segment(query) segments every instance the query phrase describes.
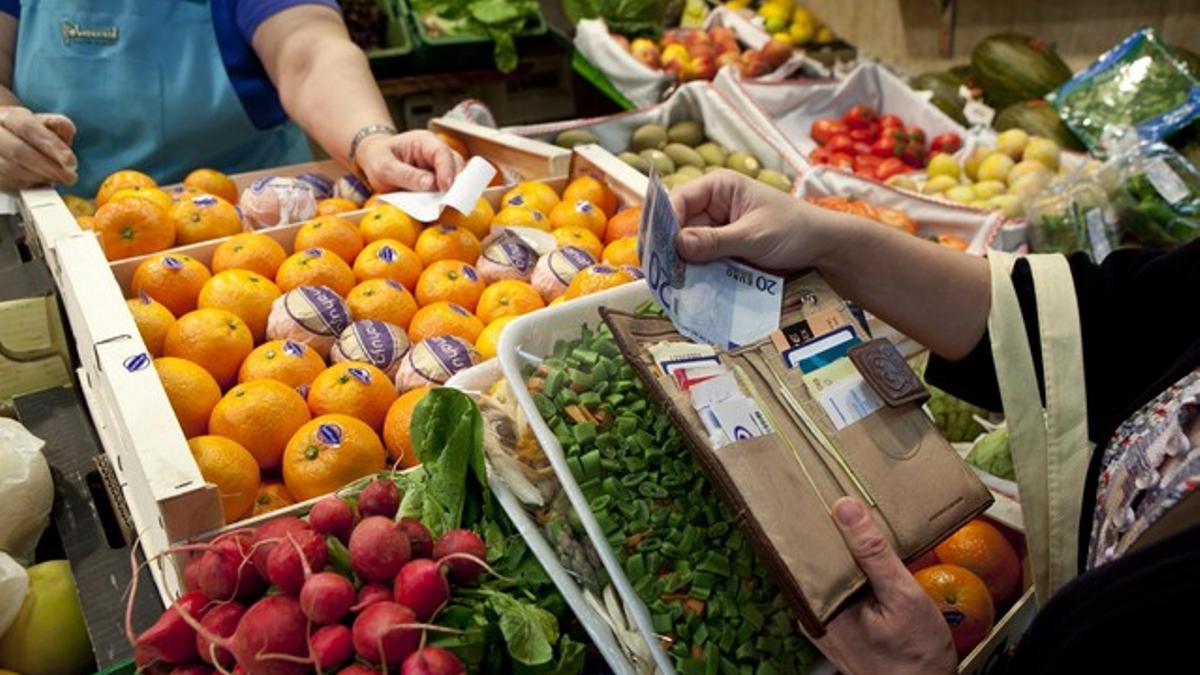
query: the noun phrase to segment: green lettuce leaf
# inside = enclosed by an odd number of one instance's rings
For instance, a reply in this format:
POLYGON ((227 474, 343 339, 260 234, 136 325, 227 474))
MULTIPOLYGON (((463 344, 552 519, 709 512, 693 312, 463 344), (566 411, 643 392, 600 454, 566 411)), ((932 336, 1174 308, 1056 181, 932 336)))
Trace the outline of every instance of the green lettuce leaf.
MULTIPOLYGON (((422 520, 435 536, 461 526, 468 501, 490 498, 485 476, 472 467, 483 462, 483 422, 478 407, 468 395, 454 389, 438 388, 427 394, 415 408, 410 430, 414 449, 426 470, 422 488, 411 489, 403 501, 421 499, 419 510, 422 520)), ((413 511, 415 504, 406 505, 402 502, 402 511, 413 511)))

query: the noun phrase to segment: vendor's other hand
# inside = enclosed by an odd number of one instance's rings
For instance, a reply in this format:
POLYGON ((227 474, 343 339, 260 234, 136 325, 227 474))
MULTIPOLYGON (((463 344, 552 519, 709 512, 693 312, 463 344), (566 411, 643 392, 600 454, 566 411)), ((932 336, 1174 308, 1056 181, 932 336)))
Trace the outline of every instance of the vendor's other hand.
POLYGON ((382 135, 370 136, 362 140, 357 150, 356 160, 374 191, 381 192, 398 190, 417 191, 446 191, 464 166, 464 159, 431 132, 419 130, 406 132, 390 136, 382 135))
POLYGON ((77 179, 77 160, 70 146, 76 131, 73 123, 65 116, 54 114, 36 114, 21 106, 2 106, 0 110, 0 190, 14 190, 52 184, 74 184, 77 179))
POLYGON ((690 262, 701 262, 735 256, 765 269, 787 271, 812 266, 837 241, 830 233, 853 222, 852 218, 816 207, 734 171, 722 170, 713 172, 679 187, 671 193, 671 201, 683 228, 677 236, 676 245, 681 257, 690 262))
POLYGON ((937 675, 955 673, 957 659, 948 625, 936 606, 892 549, 883 533, 860 500, 844 496, 833 504, 832 511, 834 519, 850 551, 870 582, 872 594, 844 610, 831 621, 824 636, 813 641, 844 675, 863 675, 881 673, 892 675, 937 675))

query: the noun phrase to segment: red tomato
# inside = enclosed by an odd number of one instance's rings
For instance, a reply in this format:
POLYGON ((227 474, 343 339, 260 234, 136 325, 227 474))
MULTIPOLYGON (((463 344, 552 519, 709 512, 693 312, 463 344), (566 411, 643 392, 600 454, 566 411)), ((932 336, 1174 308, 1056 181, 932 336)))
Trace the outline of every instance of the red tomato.
POLYGON ((931 140, 930 147, 931 152, 952 154, 958 151, 962 146, 962 140, 958 134, 950 132, 937 135, 931 140))
POLYGON ((814 164, 825 164, 829 163, 830 157, 830 153, 828 149, 823 147, 818 147, 810 153, 809 160, 814 164))
POLYGON ((810 135, 819 145, 825 145, 834 136, 847 133, 849 129, 845 124, 839 120, 831 119, 817 119, 813 123, 810 129, 810 135))
POLYGON ((849 154, 843 153, 833 153, 830 158, 829 164, 839 169, 849 170, 853 170, 853 159, 849 154))
POLYGON ((871 145, 871 151, 873 155, 881 158, 898 157, 901 153, 904 146, 898 142, 894 134, 885 134, 871 145))
POLYGON ((906 133, 909 139, 910 143, 920 146, 923 150, 926 142, 926 136, 924 130, 919 127, 914 126, 906 128, 906 133))
POLYGON ((854 142, 847 134, 839 134, 830 139, 824 146, 832 153, 850 153, 853 148, 854 142))
POLYGON ((893 114, 881 115, 878 120, 879 124, 882 129, 903 129, 905 125, 899 116, 893 114))
POLYGON ((901 158, 906 165, 915 168, 922 168, 926 165, 927 155, 923 147, 914 144, 906 147, 901 154, 901 158))
POLYGON ((875 178, 881 181, 885 181, 891 177, 908 171, 909 167, 898 157, 891 157, 882 160, 875 170, 875 178))
POLYGON ((880 158, 870 154, 862 154, 854 156, 854 167, 857 172, 863 170, 869 171, 873 179, 875 170, 883 160, 880 158))
POLYGON ((871 145, 864 141, 857 141, 853 144, 852 151, 854 155, 867 155, 871 154, 871 145))
POLYGON ((848 110, 842 117, 842 121, 846 123, 851 129, 856 129, 865 128, 871 122, 875 120, 877 113, 872 107, 863 105, 855 105, 848 110))
POLYGON ((874 142, 880 136, 880 127, 873 122, 862 128, 851 129, 848 134, 853 140, 868 143, 874 142))

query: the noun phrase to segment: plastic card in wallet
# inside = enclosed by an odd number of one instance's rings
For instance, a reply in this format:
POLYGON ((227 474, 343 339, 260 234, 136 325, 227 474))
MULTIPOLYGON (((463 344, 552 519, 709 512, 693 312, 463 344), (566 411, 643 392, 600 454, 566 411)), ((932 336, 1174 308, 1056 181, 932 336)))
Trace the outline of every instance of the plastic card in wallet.
MULTIPOLYGON (((925 388, 886 339, 873 341, 834 291, 814 272, 786 283, 780 329, 773 336, 731 351, 714 350, 724 372, 708 386, 684 388, 658 366, 650 348, 668 342, 687 342, 666 318, 601 309, 626 359, 679 429, 692 452, 729 506, 734 510, 808 633, 820 636, 829 621, 867 582, 847 549, 828 511, 837 498, 848 495, 864 500, 902 558, 910 561, 989 507, 993 497, 932 424, 920 406, 925 388), (762 413, 752 434, 729 434, 717 444, 711 428, 721 420, 703 420, 694 405, 693 392, 712 401, 712 389, 731 386, 736 381, 740 391, 725 396, 740 399, 730 415, 762 413), (856 335, 856 342, 845 354, 808 373, 789 365, 782 353, 848 325, 856 335), (827 400, 831 393, 857 388, 856 397, 869 400, 856 415, 835 421, 827 400)), ((838 337, 837 349, 847 342, 838 337)))

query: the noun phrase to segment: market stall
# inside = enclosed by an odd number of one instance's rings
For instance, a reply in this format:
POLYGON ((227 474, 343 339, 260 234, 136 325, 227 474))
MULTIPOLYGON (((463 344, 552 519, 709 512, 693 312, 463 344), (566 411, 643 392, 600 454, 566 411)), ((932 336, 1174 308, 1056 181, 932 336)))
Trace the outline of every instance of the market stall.
MULTIPOLYGON (((1087 51, 1074 33, 1066 59, 1054 47, 1061 25, 1032 25, 1027 36, 988 30, 969 49, 902 59, 904 39, 872 53, 857 16, 828 7, 829 26, 798 2, 565 2, 543 15, 536 2, 343 1, 342 19, 368 59, 398 127, 426 128, 423 147, 460 161, 439 187, 436 160, 396 149, 394 159, 428 171, 427 189, 386 189, 353 160, 361 142, 397 134, 388 125, 365 125, 337 158, 232 171, 190 164, 175 183, 142 166, 122 167, 86 194, 41 180, 0 195, 0 673, 59 675, 87 672, 407 673, 835 673, 840 665, 814 646, 876 583, 831 516, 840 497, 860 498, 919 588, 946 618, 959 673, 997 673, 1049 597, 1045 500, 1032 498, 1027 451, 1009 445, 1029 428, 933 387, 940 334, 912 330, 902 313, 839 295, 820 270, 748 264, 769 246, 699 263, 684 251, 672 195, 735 180, 737 200, 774 205, 765 228, 800 214, 886 234, 861 241, 991 266, 1023 253, 1079 254, 1099 263, 1120 248, 1170 249, 1200 237, 1200 58, 1143 24, 1172 16, 1128 17, 1120 41, 1087 51), (552 95, 568 60, 591 94, 552 95)), ((929 16, 896 10, 897 33, 928 30, 929 16)), ((714 204, 701 217, 726 226, 740 207, 714 204)), ((52 117, 36 123, 71 142, 52 117)), ((954 2, 937 19, 954 28, 954 2)))

